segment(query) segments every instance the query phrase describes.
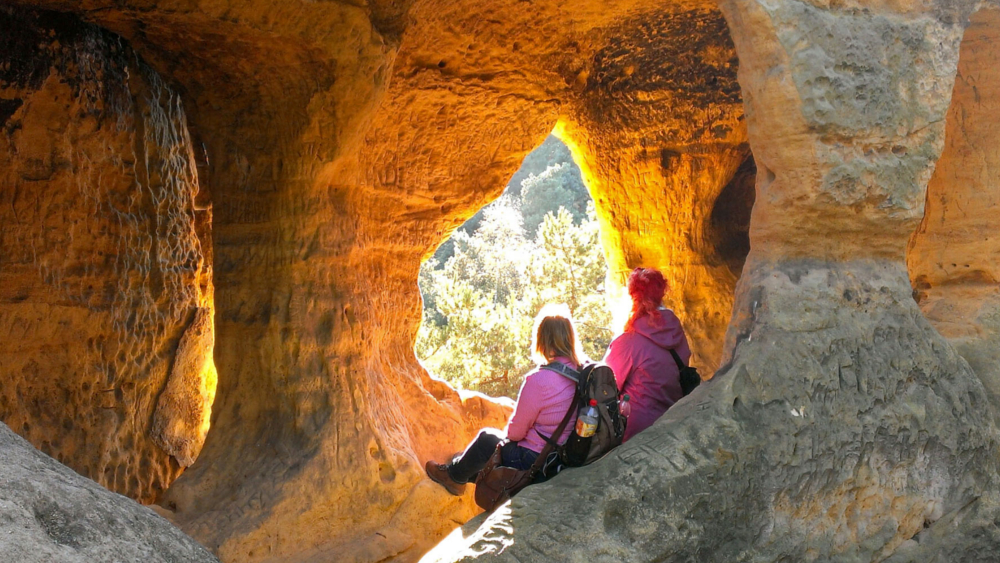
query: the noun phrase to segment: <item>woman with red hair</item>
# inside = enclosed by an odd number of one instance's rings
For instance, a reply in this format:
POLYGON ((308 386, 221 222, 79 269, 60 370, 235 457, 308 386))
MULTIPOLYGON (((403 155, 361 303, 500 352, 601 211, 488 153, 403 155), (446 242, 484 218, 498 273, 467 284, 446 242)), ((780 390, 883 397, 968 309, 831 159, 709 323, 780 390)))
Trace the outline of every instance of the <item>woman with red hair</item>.
POLYGON ((668 285, 659 270, 648 268, 636 268, 628 278, 627 287, 632 300, 632 310, 623 333, 612 341, 604 360, 614 371, 620 393, 629 395, 631 412, 623 439, 625 441, 650 426, 683 395, 679 379, 680 369, 671 352, 675 351, 686 366, 691 354, 684 331, 677 316, 661 304, 668 285))

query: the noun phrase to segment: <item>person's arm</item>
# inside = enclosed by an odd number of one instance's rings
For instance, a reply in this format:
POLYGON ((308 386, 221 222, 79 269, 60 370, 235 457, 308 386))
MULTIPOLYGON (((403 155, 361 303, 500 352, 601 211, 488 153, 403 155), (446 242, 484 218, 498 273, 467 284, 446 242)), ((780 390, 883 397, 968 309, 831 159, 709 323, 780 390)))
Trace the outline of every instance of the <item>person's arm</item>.
POLYGON ((623 390, 626 381, 632 369, 632 359, 622 341, 621 335, 611 343, 603 361, 613 370, 619 392, 623 390))
POLYGON ((534 378, 529 375, 525 380, 520 390, 515 408, 506 429, 507 439, 514 441, 523 440, 534 424, 542 407, 540 393, 534 378))

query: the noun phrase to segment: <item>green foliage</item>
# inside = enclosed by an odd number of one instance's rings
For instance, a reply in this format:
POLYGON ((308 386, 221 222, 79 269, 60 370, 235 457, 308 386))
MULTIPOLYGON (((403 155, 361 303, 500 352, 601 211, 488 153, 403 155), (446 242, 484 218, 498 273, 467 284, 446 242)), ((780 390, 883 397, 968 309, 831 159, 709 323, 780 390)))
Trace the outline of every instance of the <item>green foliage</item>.
POLYGON ((522 377, 533 365, 528 356, 533 318, 546 302, 565 302, 573 312, 585 353, 600 358, 611 339, 610 320, 604 290, 606 266, 599 242, 599 233, 592 202, 577 225, 571 212, 562 207, 544 215, 534 236, 529 236, 522 224, 522 199, 507 194, 483 210, 483 220, 473 234, 460 230, 454 235, 454 254, 442 265, 434 259, 428 260, 421 269, 419 283, 424 299, 423 323, 417 338, 416 352, 429 370, 458 387, 477 390, 494 395, 516 396, 522 377))
MULTIPOLYGON (((591 198, 568 147, 551 134, 541 145, 526 156, 521 166, 507 184, 504 195, 510 197, 515 206, 522 206, 523 225, 529 238, 533 238, 538 226, 547 213, 556 211, 560 207, 564 207, 571 212, 577 224, 585 217, 587 204, 591 198), (526 189, 530 194, 523 194, 526 189)), ((463 232, 470 235, 477 232, 485 217, 486 207, 476 213, 457 230, 456 234, 463 232)), ((439 246, 433 258, 443 265, 454 255, 455 242, 453 237, 439 246)))
POLYGON ((554 209, 563 209, 568 211, 574 221, 578 223, 585 217, 588 203, 590 198, 577 169, 572 163, 559 163, 548 167, 538 175, 532 174, 521 183, 522 212, 524 219, 524 227, 530 233, 536 232, 544 217, 554 209))
MULTIPOLYGON (((521 196, 520 190, 523 182, 532 174, 538 175, 551 166, 565 163, 570 165, 574 174, 578 177, 580 176, 579 170, 573 162, 569 148, 556 137, 549 135, 542 144, 526 156, 520 168, 512 177, 508 183, 506 192, 516 198, 521 196)), ((550 210, 556 210, 559 206, 552 206, 550 210)), ((582 179, 579 184, 582 188, 582 179)))
POLYGON ((538 308, 548 302, 565 302, 575 317, 579 337, 585 352, 589 357, 602 358, 611 338, 611 314, 604 289, 607 267, 600 243, 600 233, 594 205, 591 200, 585 211, 584 219, 577 227, 573 222, 573 216, 561 206, 556 214, 548 213, 539 227, 535 243, 541 252, 535 263, 540 273, 533 281, 539 293, 538 308))

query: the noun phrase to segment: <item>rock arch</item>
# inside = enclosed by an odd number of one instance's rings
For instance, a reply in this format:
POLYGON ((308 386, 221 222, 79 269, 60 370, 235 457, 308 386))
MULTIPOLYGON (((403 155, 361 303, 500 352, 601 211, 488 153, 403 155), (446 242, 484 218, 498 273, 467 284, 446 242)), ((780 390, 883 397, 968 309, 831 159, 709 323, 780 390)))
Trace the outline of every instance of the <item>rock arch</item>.
MULTIPOLYGON (((679 3, 664 10, 654 2, 630 1, 609 12, 602 4, 550 3, 531 13, 515 2, 491 5, 490 14, 464 6, 426 6, 311 4, 292 10, 264 3, 218 12, 214 6, 168 1, 152 6, 100 2, 84 7, 57 1, 23 3, 38 8, 70 11, 123 37, 183 98, 188 122, 205 157, 197 178, 212 191, 212 252, 215 287, 215 360, 220 376, 209 436, 198 460, 160 499, 180 525, 227 560, 304 559, 323 552, 354 553, 359 560, 414 557, 437 535, 474 513, 469 499, 448 499, 423 479, 418 460, 454 451, 481 424, 499 424, 505 410, 480 399, 465 400, 423 372, 412 357, 412 339, 420 315, 415 279, 419 262, 447 232, 498 192, 521 158, 559 121, 605 193, 601 219, 620 234, 612 246, 618 270, 651 263, 667 267, 680 255, 707 269, 701 223, 692 238, 671 254, 641 240, 652 236, 679 237, 679 224, 694 221, 681 213, 673 224, 625 231, 642 195, 671 202, 677 214, 695 195, 680 189, 689 184, 708 194, 698 221, 707 221, 714 193, 721 191, 747 154, 732 53, 721 17, 711 4, 679 3), (657 75, 656 56, 680 56, 676 72, 657 75), (704 49, 691 55, 671 29, 683 29, 704 49), (699 86, 696 74, 708 70, 723 84, 699 86), (604 111, 613 112, 616 128, 601 123, 604 111), (633 99, 642 99, 642 111, 629 112, 633 99), (613 46, 628 40, 624 58, 613 46)), ((724 299, 706 306, 712 319, 703 332, 719 342, 728 310, 724 299)), ((136 455, 126 465, 137 468, 174 463, 136 455)), ((149 408, 137 411, 138 431, 149 430, 149 408)), ((730 294, 734 277, 727 269, 720 295, 730 294)))
MULTIPOLYGON (((620 276, 635 264, 662 266, 678 289, 674 304, 703 345, 699 363, 714 369, 725 320, 731 315, 719 379, 670 413, 667 421, 580 476, 614 478, 625 486, 605 498, 592 498, 568 477, 524 492, 510 507, 515 521, 529 515, 542 524, 571 510, 574 495, 598 509, 575 530, 551 524, 537 537, 517 524, 510 533, 489 522, 472 537, 507 547, 501 559, 542 551, 556 558, 579 554, 695 556, 708 550, 737 557, 848 557, 938 550, 936 522, 956 522, 964 531, 995 509, 996 437, 982 387, 910 300, 902 256, 938 152, 962 27, 972 3, 841 5, 789 2, 721 2, 740 57, 740 103, 733 50, 715 2, 634 0, 579 2, 404 3, 148 2, 37 0, 18 4, 70 12, 121 36, 183 99, 188 121, 207 157, 198 179, 211 188, 216 362, 220 383, 202 456, 160 498, 180 526, 228 561, 307 560, 335 555, 360 561, 415 558, 448 528, 474 514, 470 500, 451 498, 423 478, 419 460, 452 452, 482 424, 497 424, 505 412, 485 400, 463 398, 422 371, 413 357, 412 342, 420 316, 416 277, 420 262, 446 234, 498 192, 525 154, 559 123, 595 193, 612 268, 620 276), (758 174, 747 262, 721 256, 712 214, 748 175, 749 138, 758 174), (928 524, 920 542, 906 543, 928 524)), ((970 534, 959 539, 978 554, 996 548, 995 538, 970 534)))
POLYGON ((904 6, 896 3, 837 4, 722 1, 740 57, 740 79, 758 176, 750 231, 751 249, 739 283, 722 366, 714 379, 669 411, 656 425, 593 466, 527 490, 488 518, 478 518, 440 544, 424 561, 523 560, 857 560, 920 561, 959 556, 965 561, 988 561, 998 549, 996 474, 998 435, 986 391, 967 364, 930 325, 913 302, 904 259, 909 236, 921 218, 926 186, 945 141, 945 121, 964 28, 975 5, 904 6))

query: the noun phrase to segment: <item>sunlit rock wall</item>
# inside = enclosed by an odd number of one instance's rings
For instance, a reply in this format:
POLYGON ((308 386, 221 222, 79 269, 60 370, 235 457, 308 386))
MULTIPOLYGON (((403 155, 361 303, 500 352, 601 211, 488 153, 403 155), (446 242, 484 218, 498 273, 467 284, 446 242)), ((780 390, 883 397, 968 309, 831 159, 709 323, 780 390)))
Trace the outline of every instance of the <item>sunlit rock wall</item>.
MULTIPOLYGON (((457 226, 499 193, 524 156, 560 122, 578 122, 577 79, 624 27, 620 14, 651 10, 653 3, 625 2, 612 12, 602 3, 553 2, 529 11, 516 1, 481 6, 420 4, 408 11, 406 32, 396 36, 392 17, 367 28, 365 11, 331 5, 309 5, 310 15, 282 25, 282 34, 312 33, 316 21, 351 22, 346 33, 320 51, 293 51, 292 63, 277 65, 273 53, 249 53, 226 80, 250 84, 234 102, 206 89, 197 105, 196 127, 207 140, 215 205, 217 346, 220 386, 211 432, 201 457, 175 484, 163 499, 181 526, 229 561, 302 560, 352 557, 359 561, 413 560, 450 529, 477 512, 469 496, 458 500, 424 478, 421 462, 457 452, 481 425, 501 426, 508 411, 481 399, 464 399, 424 372, 413 357, 412 344, 421 313, 415 278, 421 261, 457 226), (279 92, 266 73, 238 74, 260 63, 282 77, 279 92), (337 56, 337 74, 329 74, 316 58, 337 56), (306 77, 293 74, 296 65, 324 70, 306 77), (346 119, 367 125, 355 139, 346 119)), ((236 18, 252 36, 265 17, 256 12, 236 18)), ((200 84, 208 78, 178 70, 182 83, 200 84)), ((600 158, 612 158, 617 148, 610 140, 600 158)), ((719 61, 732 74, 732 60, 719 61)), ((746 144, 736 130, 734 145, 746 144)), ((269 46, 270 35, 255 40, 269 46)))
MULTIPOLYGON (((122 37, 114 42, 129 56, 128 88, 133 128, 101 124, 103 158, 69 160, 66 185, 44 194, 74 194, 78 162, 123 163, 117 190, 79 204, 96 233, 111 237, 127 226, 129 238, 106 263, 81 262, 81 271, 105 280, 98 268, 151 250, 192 248, 211 234, 215 289, 214 336, 204 264, 162 272, 152 263, 115 279, 137 324, 172 316, 171 299, 156 285, 182 270, 194 291, 169 333, 129 332, 124 359, 139 349, 155 368, 114 373, 122 394, 103 417, 125 410, 127 389, 145 392, 143 416, 122 416, 93 436, 135 435, 114 452, 162 452, 145 477, 192 461, 205 419, 212 369, 199 350, 213 346, 219 381, 205 448, 159 500, 179 525, 226 561, 414 561, 443 534, 477 512, 469 497, 453 498, 423 476, 421 462, 457 451, 481 425, 501 426, 509 409, 479 397, 462 396, 422 370, 411 350, 421 312, 416 280, 419 263, 457 226, 498 193, 520 162, 553 128, 574 150, 598 203, 614 283, 634 266, 661 266, 675 288, 670 298, 689 330, 699 366, 722 374, 660 424, 604 462, 527 491, 513 504, 512 529, 497 521, 480 531, 511 547, 500 557, 653 559, 721 553, 738 560, 759 546, 760 559, 867 559, 929 549, 950 528, 969 550, 994 548, 988 533, 976 538, 972 520, 990 515, 997 440, 984 390, 965 363, 924 319, 912 298, 902 256, 923 214, 924 191, 945 139, 944 121, 968 6, 887 4, 826 7, 794 2, 726 2, 726 27, 714 2, 635 0, 464 3, 378 1, 366 3, 184 0, 114 1, 24 0, 19 3, 72 12, 122 37), (152 144, 183 156, 191 218, 165 235, 131 226, 133 215, 153 226, 172 206, 141 207, 173 183, 147 180, 144 165, 166 159, 145 140, 148 132, 167 131, 152 144), (600 497, 589 497, 586 477, 608 477, 620 486, 600 497), (172 117, 166 130, 144 125, 154 105, 172 117), (206 204, 193 184, 212 187, 213 217, 195 211, 206 204), (114 208, 125 222, 104 227, 104 211, 114 208), (746 115, 733 79, 738 57, 746 115), (755 198, 747 261, 747 211, 755 198), (723 328, 731 317, 728 344, 720 356, 723 328)), ((53 326, 46 337, 11 345, 11 362, 47 362, 82 345, 75 332, 53 326)), ((77 128, 90 121, 46 110, 10 137, 77 128)), ((0 273, 37 272, 14 290, 51 297, 59 285, 25 258, 0 273)), ((40 380, 82 389, 89 372, 76 370, 86 346, 40 380)), ((33 246, 54 264, 71 256, 77 236, 33 246)), ((63 448, 80 450, 90 443, 46 422, 63 448)), ((2 323, 33 302, 3 297, 2 323)), ((88 304, 78 325, 97 332, 103 324, 88 304)), ((14 204, 18 219, 44 233, 44 216, 30 218, 14 204)), ((47 52, 49 42, 31 40, 24 61, 47 52)), ((80 135, 61 151, 78 152, 90 142, 80 135)), ((26 257, 30 239, 15 237, 12 249, 26 257)), ((13 119, 32 108, 4 101, 13 119)), ((84 288, 70 287, 62 299, 80 299, 84 288)), ((49 409, 23 419, 33 429, 49 409)), ((76 65, 55 66, 57 75, 77 73, 76 65)))
POLYGON ((174 363, 178 344, 200 310, 210 311, 210 265, 205 262, 195 227, 198 183, 181 97, 115 36, 71 17, 1 9, 0 26, 4 31, 0 53, 0 257, 0 418, 37 447, 113 490, 148 502, 161 493, 198 451, 208 425, 154 431, 153 416, 171 426, 175 419, 191 416, 156 404, 167 383, 182 380, 205 391, 190 407, 204 419, 211 403, 212 338, 188 338, 187 354, 198 359, 182 366, 174 363))
MULTIPOLYGON (((422 460, 458 451, 481 425, 501 426, 510 409, 479 397, 464 397, 427 375, 413 357, 412 342, 419 311, 415 264, 434 242, 401 241, 381 223, 392 204, 357 191, 361 167, 338 171, 333 162, 360 149, 365 124, 385 89, 399 37, 399 18, 392 6, 359 7, 336 3, 252 3, 226 10, 213 3, 165 2, 135 6, 114 2, 87 4, 54 1, 30 3, 43 8, 72 11, 123 37, 88 28, 120 49, 129 70, 121 86, 128 110, 106 123, 74 109, 41 111, 16 135, 59 136, 51 131, 87 125, 101 154, 77 161, 102 168, 101 183, 59 161, 66 185, 44 192, 58 198, 76 197, 69 187, 100 191, 81 198, 73 220, 115 243, 102 263, 80 260, 79 270, 111 286, 106 315, 132 324, 112 324, 90 342, 78 336, 97 333, 103 328, 96 303, 75 310, 79 325, 60 329, 57 318, 32 340, 4 340, 13 363, 55 363, 21 387, 50 385, 66 392, 39 394, 46 408, 11 408, 9 418, 19 431, 42 428, 48 433, 36 442, 99 480, 146 501, 196 457, 211 394, 213 340, 219 375, 218 398, 212 410, 212 432, 198 460, 161 500, 179 524, 228 561, 295 560, 336 556, 371 562, 407 553, 412 560, 438 537, 474 513, 472 498, 451 498, 423 477, 422 460), (84 405, 48 429, 48 413, 60 413, 57 401, 80 390, 101 394, 97 408, 84 405), (218 291, 214 335, 209 288, 196 234, 212 241, 218 291), (194 213, 198 185, 211 185, 216 204, 211 219, 194 213), (192 260, 161 269, 158 256, 191 248, 192 260), (165 173, 157 147, 186 163, 165 173), (108 369, 83 352, 106 345, 108 369), (198 133, 196 166, 185 127, 198 133), (187 301, 159 286, 192 290, 187 301), (162 107, 167 119, 144 117, 162 107), (161 202, 162 192, 187 198, 161 202), (82 368, 98 370, 100 386, 82 368), (145 363, 132 369, 133 356, 145 363), (106 213, 118 222, 104 225, 106 213), (185 216, 184 225, 167 222, 185 216)), ((50 208, 22 198, 16 184, 2 192, 24 226, 9 236, 32 278, 2 286, 14 296, 0 304, 0 320, 19 328, 25 292, 53 298, 30 251, 45 252, 52 267, 73 247, 24 237, 46 223, 18 209, 50 212, 50 208)), ((14 62, 48 56, 48 30, 23 42, 14 62)), ((57 140, 68 157, 91 148, 78 136, 57 140)), ((76 59, 65 65, 42 64, 42 75, 76 73, 76 59)), ((13 120, 41 105, 5 103, 13 120)), ((32 32, 38 24, 23 14, 8 29, 32 32)), ((73 103, 77 94, 54 77, 59 99, 73 103)), ((58 297, 79 300, 87 288, 67 287, 58 297)), ((57 30, 58 50, 75 46, 57 30)), ((29 88, 17 82, 5 101, 29 88)), ((5 384, 4 392, 16 397, 18 386, 5 384)), ((90 49, 101 62, 100 41, 90 49)))
POLYGON ((912 297, 904 256, 909 237, 922 218, 927 185, 945 143, 945 125, 963 32, 974 4, 875 2, 862 5, 724 0, 722 4, 740 57, 740 82, 746 104, 749 137, 758 173, 750 233, 751 251, 739 280, 722 365, 715 378, 669 411, 656 425, 597 463, 525 491, 488 519, 474 521, 437 547, 425 561, 870 561, 993 561, 1000 552, 999 436, 986 390, 968 364, 925 318, 912 297))
POLYGON ((1000 414, 1000 129, 995 118, 1000 114, 1000 9, 984 9, 974 15, 962 41, 957 77, 947 118, 944 150, 928 187, 924 219, 911 240, 908 252, 908 264, 915 297, 924 313, 938 331, 953 344, 982 380, 992 399, 995 412, 1000 414))
POLYGON ((630 305, 623 289, 628 275, 634 267, 656 267, 662 270, 670 287, 665 301, 680 317, 693 350, 692 362, 709 378, 717 367, 732 306, 733 291, 747 253, 746 235, 753 190, 725 190, 749 155, 742 103, 736 78, 737 58, 724 18, 715 8, 706 6, 699 9, 656 9, 635 13, 602 30, 606 41, 576 77, 578 93, 556 132, 574 149, 596 203, 609 270, 609 286, 620 330, 630 305), (718 230, 712 220, 715 207, 726 206, 734 212, 724 222, 738 228, 718 230))

